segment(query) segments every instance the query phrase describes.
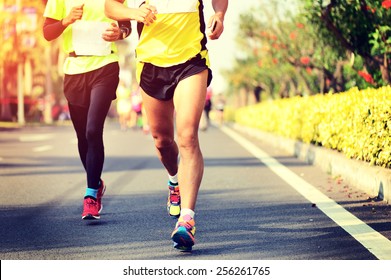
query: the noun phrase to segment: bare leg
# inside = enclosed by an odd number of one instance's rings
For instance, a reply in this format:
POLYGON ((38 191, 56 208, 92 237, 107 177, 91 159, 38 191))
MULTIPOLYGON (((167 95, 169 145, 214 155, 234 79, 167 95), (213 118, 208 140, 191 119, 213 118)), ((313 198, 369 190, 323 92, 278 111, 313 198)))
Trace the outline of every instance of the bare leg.
POLYGON ((199 190, 204 170, 204 165, 203 156, 200 148, 198 136, 198 131, 200 120, 205 104, 207 77, 208 73, 207 70, 182 80, 177 87, 174 96, 174 103, 176 110, 176 116, 177 138, 179 148, 180 158, 178 173, 178 177, 181 195, 181 205, 182 209, 188 208, 194 211, 199 190))
POLYGON ((154 141, 158 156, 160 160, 170 175, 175 175, 178 171, 178 147, 174 139, 174 106, 172 100, 166 101, 160 101, 148 95, 142 90, 143 105, 147 116, 150 131, 154 141))
POLYGON ((178 173, 181 197, 181 205, 182 209, 186 208, 194 210, 195 208, 197 197, 203 174, 204 166, 203 157, 200 149, 198 137, 198 128, 205 101, 207 78, 208 73, 206 69, 205 71, 182 80, 178 85, 175 92, 173 100, 167 101, 161 101, 151 97, 142 91, 143 100, 151 132, 159 158, 169 174, 174 175, 178 173), (176 121, 178 146, 174 139, 174 109, 176 112, 176 121), (180 162, 178 168, 178 151, 180 155, 180 162))

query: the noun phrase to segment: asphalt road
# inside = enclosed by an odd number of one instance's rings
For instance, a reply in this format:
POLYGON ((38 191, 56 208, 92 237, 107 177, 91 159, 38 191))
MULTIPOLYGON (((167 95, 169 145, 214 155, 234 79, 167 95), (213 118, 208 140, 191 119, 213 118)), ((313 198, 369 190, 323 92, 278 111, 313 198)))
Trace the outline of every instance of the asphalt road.
POLYGON ((248 147, 228 128, 211 127, 205 132, 199 132, 205 161, 205 172, 198 200, 196 215, 197 228, 196 243, 191 254, 181 253, 172 248, 170 236, 176 222, 167 216, 165 207, 167 196, 167 176, 156 156, 151 136, 138 131, 120 131, 117 122, 108 121, 105 130, 105 144, 106 158, 103 176, 108 188, 103 200, 103 212, 99 221, 85 221, 81 219, 82 201, 85 188, 85 177, 78 155, 74 132, 71 126, 37 127, 0 131, 0 260, 249 260, 364 260, 391 259, 390 242, 391 233, 390 218, 391 211, 389 206, 346 184, 338 178, 333 178, 316 168, 254 139, 244 139, 254 146, 248 147))

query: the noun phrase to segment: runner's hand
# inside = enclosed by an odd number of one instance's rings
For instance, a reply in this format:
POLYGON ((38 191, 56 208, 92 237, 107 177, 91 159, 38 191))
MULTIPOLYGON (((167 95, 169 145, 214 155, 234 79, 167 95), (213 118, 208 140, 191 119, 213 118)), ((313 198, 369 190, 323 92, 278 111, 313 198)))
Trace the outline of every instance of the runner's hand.
POLYGON ((215 15, 209 19, 209 22, 207 26, 207 31, 208 37, 212 40, 218 39, 221 35, 223 33, 224 27, 223 21, 219 16, 215 15))
POLYGON ((156 17, 157 11, 155 7, 151 5, 143 4, 140 8, 136 9, 134 9, 134 14, 130 17, 137 21, 141 23, 143 23, 148 26, 149 25, 153 23, 156 19, 156 17))
POLYGON ((116 23, 112 22, 110 26, 103 32, 102 37, 105 41, 109 41, 110 42, 115 41, 119 39, 121 34, 120 29, 116 23))
POLYGON ((62 24, 66 27, 73 23, 77 20, 79 20, 82 18, 83 14, 84 3, 83 5, 76 6, 72 8, 70 13, 62 20, 62 24))

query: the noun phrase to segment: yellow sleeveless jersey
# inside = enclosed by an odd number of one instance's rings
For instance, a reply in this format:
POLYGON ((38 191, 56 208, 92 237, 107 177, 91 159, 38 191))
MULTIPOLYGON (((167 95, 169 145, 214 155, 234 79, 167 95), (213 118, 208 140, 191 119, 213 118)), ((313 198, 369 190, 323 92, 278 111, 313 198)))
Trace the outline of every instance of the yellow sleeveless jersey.
MULTIPOLYGON (((109 24, 114 21, 106 17, 104 13, 104 8, 105 0, 48 0, 44 13, 44 17, 60 20, 66 17, 74 6, 78 6, 84 3, 83 15, 82 20, 76 22, 76 23, 83 22, 87 22, 91 24, 97 23, 98 24, 105 23, 109 24)), ((111 54, 102 56, 93 56, 67 57, 64 63, 63 70, 65 74, 76 74, 85 73, 102 67, 108 64, 119 60, 115 43, 110 43, 111 54)), ((66 54, 75 51, 74 44, 73 23, 64 30, 62 37, 63 48, 66 54)), ((88 44, 93 45, 97 43, 97 42, 92 41, 88 44)))
POLYGON ((202 58, 206 58, 207 64, 209 67, 209 60, 206 46, 207 40, 205 33, 205 25, 202 0, 146 0, 147 3, 156 7, 157 9, 156 21, 149 26, 144 25, 140 35, 139 43, 136 48, 136 57, 138 62, 147 63, 162 67, 167 67, 183 63, 194 57, 198 54, 201 54, 202 58))

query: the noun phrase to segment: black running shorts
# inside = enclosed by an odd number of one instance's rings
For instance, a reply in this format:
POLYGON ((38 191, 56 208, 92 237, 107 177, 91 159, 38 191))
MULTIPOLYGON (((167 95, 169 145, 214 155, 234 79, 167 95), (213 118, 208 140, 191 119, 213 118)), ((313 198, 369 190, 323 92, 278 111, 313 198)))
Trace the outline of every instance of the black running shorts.
POLYGON ((118 62, 113 62, 98 69, 88 72, 79 74, 75 74, 71 75, 65 74, 64 81, 64 94, 67 100, 70 104, 83 107, 89 107, 91 93, 95 88, 99 88, 105 91, 105 94, 110 95, 112 100, 116 99, 116 92, 119 81, 119 66, 118 62))
POLYGON ((207 69, 208 71, 208 78, 207 85, 210 85, 212 78, 212 70, 207 66, 205 58, 202 58, 198 55, 182 64, 166 67, 161 67, 148 63, 144 63, 140 76, 140 87, 149 95, 157 99, 164 101, 172 99, 177 85, 181 80, 199 73, 207 69))

